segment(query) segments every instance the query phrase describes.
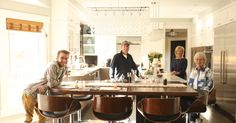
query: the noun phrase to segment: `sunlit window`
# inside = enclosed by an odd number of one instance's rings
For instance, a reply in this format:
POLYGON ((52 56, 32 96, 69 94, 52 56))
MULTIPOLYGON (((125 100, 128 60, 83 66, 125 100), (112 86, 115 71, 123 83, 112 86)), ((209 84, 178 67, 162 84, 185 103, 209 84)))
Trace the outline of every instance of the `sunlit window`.
POLYGON ((45 54, 46 49, 44 37, 42 33, 31 32, 15 31, 10 30, 8 31, 9 41, 9 56, 10 54, 9 61, 9 79, 7 83, 6 95, 6 103, 4 104, 7 104, 6 108, 10 111, 15 111, 13 112, 7 112, 10 114, 23 112, 23 108, 21 99, 22 93, 24 88, 26 88, 28 84, 33 83, 42 73, 43 68, 45 67, 45 63, 46 53, 45 54))

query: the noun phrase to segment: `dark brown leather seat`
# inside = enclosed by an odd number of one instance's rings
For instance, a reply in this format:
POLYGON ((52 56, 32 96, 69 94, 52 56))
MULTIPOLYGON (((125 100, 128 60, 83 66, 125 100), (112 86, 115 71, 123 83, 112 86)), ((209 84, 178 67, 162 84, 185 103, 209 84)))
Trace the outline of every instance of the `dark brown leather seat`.
POLYGON ((206 112, 206 107, 208 103, 208 97, 209 93, 206 91, 201 91, 200 90, 199 95, 193 102, 186 111, 187 113, 191 113, 193 112, 197 113, 206 112))
POLYGON ((208 105, 208 98, 209 94, 208 91, 201 90, 200 92, 199 90, 199 96, 196 98, 195 99, 191 104, 192 105, 188 106, 187 110, 183 111, 187 114, 188 114, 188 120, 200 120, 201 123, 204 120, 200 118, 200 113, 205 112, 206 112, 207 108, 206 106, 208 105), (194 116, 191 116, 192 115, 194 116))
POLYGON ((141 100, 138 104, 138 110, 143 116, 144 117, 148 120, 152 122, 168 122, 173 121, 177 119, 181 116, 180 99, 179 97, 176 97, 172 98, 167 98, 163 99, 159 98, 145 98, 141 100))
POLYGON ((95 97, 93 103, 93 112, 96 117, 101 120, 110 121, 116 121, 123 120, 129 117, 132 113, 132 99, 129 97, 103 97, 99 96, 101 97, 95 97))
POLYGON ((216 88, 214 86, 213 89, 209 92, 208 99, 208 105, 215 104, 216 104, 216 88))
POLYGON ((39 94, 37 95, 38 103, 38 109, 41 114, 42 115, 47 118, 55 119, 62 118, 74 112, 75 112, 81 108, 80 102, 78 100, 70 98, 70 97, 63 95, 45 95, 39 94))

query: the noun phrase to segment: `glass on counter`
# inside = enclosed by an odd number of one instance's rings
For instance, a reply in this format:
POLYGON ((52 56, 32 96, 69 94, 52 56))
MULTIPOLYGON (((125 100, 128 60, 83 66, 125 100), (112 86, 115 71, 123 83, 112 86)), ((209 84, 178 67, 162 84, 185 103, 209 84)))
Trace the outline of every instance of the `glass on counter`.
POLYGON ((86 86, 85 81, 80 81, 76 80, 75 83, 75 88, 85 88, 86 86))

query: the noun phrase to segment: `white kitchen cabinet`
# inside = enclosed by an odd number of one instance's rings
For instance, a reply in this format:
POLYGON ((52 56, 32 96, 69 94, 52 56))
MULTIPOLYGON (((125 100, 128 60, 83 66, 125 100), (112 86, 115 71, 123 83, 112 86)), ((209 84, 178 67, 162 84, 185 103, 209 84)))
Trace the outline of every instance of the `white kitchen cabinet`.
POLYGON ((209 46, 213 45, 214 41, 214 30, 211 28, 207 28, 206 30, 206 34, 204 46, 209 46))
POLYGON ((219 11, 217 11, 214 15, 214 27, 216 27, 226 24, 228 20, 227 21, 228 15, 228 10, 227 9, 223 9, 219 11))
POLYGON ((90 34, 85 34, 81 36, 83 37, 82 39, 83 41, 82 40, 83 44, 83 55, 96 55, 95 42, 95 36, 90 34))
POLYGON ((213 45, 214 40, 214 36, 212 35, 214 35, 213 20, 213 15, 208 15, 197 19, 193 28, 194 32, 193 30, 193 40, 192 47, 208 46, 213 45))
POLYGON ((232 22, 236 21, 236 12, 235 14, 236 8, 236 3, 232 4, 228 6, 224 7, 226 8, 219 9, 221 10, 215 12, 214 15, 214 26, 215 28, 229 23, 232 22))
POLYGON ((235 13, 236 9, 236 5, 234 5, 230 6, 227 10, 228 10, 228 22, 231 22, 236 21, 236 11, 235 13))

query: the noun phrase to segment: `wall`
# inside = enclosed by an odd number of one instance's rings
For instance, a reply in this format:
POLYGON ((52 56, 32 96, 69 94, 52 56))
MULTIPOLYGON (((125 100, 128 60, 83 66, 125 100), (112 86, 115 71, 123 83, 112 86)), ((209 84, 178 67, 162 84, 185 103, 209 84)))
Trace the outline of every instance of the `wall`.
POLYGON ((55 60, 57 51, 63 49, 70 50, 72 55, 75 54, 80 54, 79 44, 80 42, 80 24, 82 21, 86 21, 86 11, 81 7, 79 3, 78 3, 74 0, 52 0, 51 3, 51 41, 50 50, 51 48, 50 60, 55 60))
MULTIPOLYGON (((185 53, 186 59, 191 59, 191 54, 192 38, 192 20, 190 19, 173 19, 171 20, 166 20, 165 27, 167 29, 185 29, 187 30, 186 47, 186 51, 185 53)), ((170 70, 169 65, 170 61, 169 56, 165 56, 164 55, 165 59, 164 63, 166 64, 165 66, 166 68, 164 69, 168 71, 170 70)), ((164 47, 166 48, 164 54, 168 54, 170 51, 170 44, 168 43, 171 43, 167 40, 164 47)), ((191 64, 191 60, 188 60, 188 66, 186 71, 188 75, 190 72, 190 67, 189 65, 191 64)))
POLYGON ((28 4, 27 4, 16 2, 9 0, 0 0, 0 9, 4 9, 16 11, 27 13, 41 15, 46 16, 50 16, 50 8, 51 2, 48 0, 40 0, 40 1, 42 5, 43 6, 39 6, 28 4))
POLYGON ((101 66, 105 66, 107 58, 111 58, 111 60, 116 52, 116 36, 108 35, 96 35, 95 38, 96 36, 95 40, 96 45, 95 49, 96 47, 96 52, 98 53, 96 53, 98 56, 98 65, 101 66))
MULTIPOLYGON (((147 54, 152 51, 156 51, 162 53, 163 53, 162 63, 163 67, 167 61, 169 62, 169 58, 167 59, 165 56, 166 49, 165 48, 166 43, 165 42, 165 28, 168 29, 174 28, 179 29, 187 29, 188 31, 188 35, 186 45, 187 49, 186 50, 186 57, 191 59, 190 55, 191 55, 190 51, 191 47, 191 36, 192 20, 190 19, 160 19, 159 25, 160 30, 153 31, 153 22, 150 18, 145 16, 141 17, 133 16, 127 16, 115 15, 117 16, 107 14, 106 16, 104 15, 98 15, 94 14, 96 15, 92 15, 92 19, 91 19, 95 27, 95 31, 96 35, 105 36, 115 36, 113 37, 119 36, 141 36, 142 38, 141 42, 140 57, 142 63, 144 63, 144 67, 148 67, 148 61, 147 54)), ((110 50, 108 51, 115 53, 117 49, 113 45, 109 46, 110 43, 105 46, 109 47, 113 47, 113 48, 109 48, 110 50)), ((102 47, 97 49, 97 51, 103 51, 104 47, 102 47)), ((104 41, 109 42, 114 42, 114 37, 113 41, 104 39, 104 41)), ((100 40, 95 39, 100 44, 100 40)), ((100 58, 99 59, 102 61, 100 58)), ((105 60, 104 58, 103 61, 105 60)))
MULTIPOLYGON (((116 36, 137 36, 141 37, 144 35, 148 35, 148 33, 150 33, 151 24, 149 18, 146 18, 147 15, 144 15, 140 16, 136 14, 134 12, 132 16, 126 14, 122 15, 121 13, 116 13, 113 15, 114 13, 107 13, 107 15, 104 15, 104 13, 99 13, 98 15, 96 14, 92 14, 90 15, 91 19, 90 19, 95 28, 95 32, 96 36, 95 40, 99 45, 97 48, 98 61, 103 65, 107 58, 113 58, 113 56, 118 52, 116 51, 120 51, 120 47, 118 46, 117 48, 116 43, 116 36), (102 54, 107 54, 106 57, 102 54), (107 50, 106 51, 106 52, 103 51, 107 50), (133 21, 136 20, 138 21, 133 21)), ((133 45, 131 46, 130 47, 130 53, 135 50, 133 45)), ((138 65, 139 63, 140 65, 140 61, 138 57, 136 61, 138 65)), ((137 49, 142 52, 142 47, 141 48, 137 49)), ((141 44, 144 42, 140 42, 141 44)))
MULTIPOLYGON (((151 52, 155 51, 163 54, 163 57, 164 55, 164 30, 158 30, 160 31, 155 31, 148 35, 144 35, 142 38, 141 48, 141 52, 140 57, 141 57, 141 61, 146 69, 147 68, 149 67, 148 54, 151 52), (159 36, 157 38, 152 36, 153 35, 159 36), (152 34, 153 33, 155 34, 152 34)), ((162 65, 164 65, 164 57, 161 60, 162 61, 162 65)))
POLYGON ((49 58, 51 59, 49 60, 55 60, 57 51, 61 49, 68 49, 68 41, 67 43, 68 35, 68 4, 67 0, 59 0, 61 1, 56 0, 52 0, 51 3, 51 38, 50 47, 51 53, 49 58))

